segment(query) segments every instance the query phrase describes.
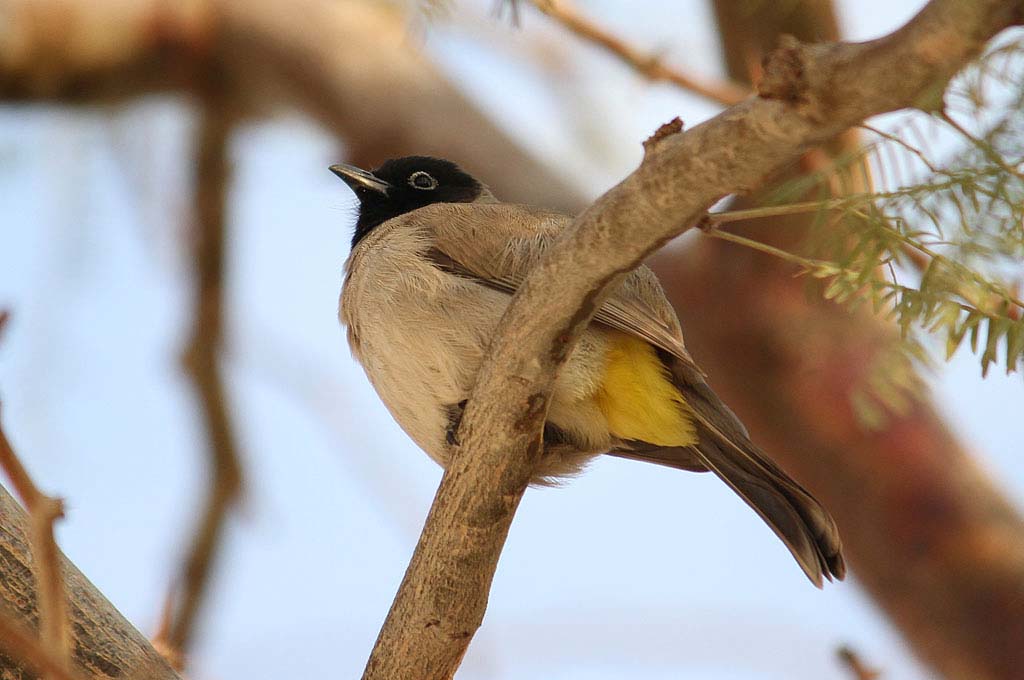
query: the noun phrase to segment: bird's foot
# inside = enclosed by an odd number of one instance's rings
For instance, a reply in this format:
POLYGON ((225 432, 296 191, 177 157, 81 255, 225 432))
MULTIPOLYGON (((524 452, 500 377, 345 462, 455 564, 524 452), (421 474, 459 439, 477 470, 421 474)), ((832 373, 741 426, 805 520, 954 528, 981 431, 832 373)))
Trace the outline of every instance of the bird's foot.
POLYGON ((464 399, 457 404, 448 406, 448 425, 446 431, 446 441, 449 447, 454 447, 460 444, 458 437, 458 431, 468 400, 464 399))

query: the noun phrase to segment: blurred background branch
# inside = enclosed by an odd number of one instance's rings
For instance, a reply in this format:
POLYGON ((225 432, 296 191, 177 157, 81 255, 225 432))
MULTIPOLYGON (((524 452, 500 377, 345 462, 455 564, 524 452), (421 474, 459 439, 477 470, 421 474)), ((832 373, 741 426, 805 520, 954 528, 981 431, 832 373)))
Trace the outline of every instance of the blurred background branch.
MULTIPOLYGON (((43 679, 62 678, 69 676, 70 651, 66 596, 60 567, 59 552, 55 541, 53 527, 55 521, 64 515, 63 503, 39 490, 15 453, 0 422, 0 464, 29 514, 31 555, 35 573, 38 602, 41 651, 46 660, 34 652, 32 661, 44 670, 43 679)), ((6 317, 4 313, 0 318, 0 334, 6 317)), ((22 641, 18 647, 35 649, 22 641)), ((14 630, 14 640, 19 637, 14 630)))
POLYGON ((845 667, 849 669, 852 680, 877 680, 882 677, 882 673, 867 666, 857 653, 850 647, 843 646, 837 652, 838 657, 845 667))
POLYGON ((200 609, 208 589, 228 516, 242 493, 243 475, 227 396, 221 375, 220 357, 224 334, 225 281, 226 253, 228 246, 226 215, 230 170, 228 147, 234 114, 231 86, 219 67, 205 69, 199 80, 200 119, 198 128, 194 184, 195 222, 189 233, 192 242, 196 284, 194 292, 192 334, 182 358, 200 404, 208 445, 209 485, 205 502, 178 584, 171 590, 171 617, 166 637, 159 636, 160 642, 174 652, 174 656, 186 659, 200 609))
POLYGON ((366 167, 416 148, 418 154, 455 156, 472 172, 486 177, 504 200, 529 202, 571 211, 583 205, 580 193, 564 178, 535 160, 456 89, 408 38, 406 15, 384 3, 367 0, 297 0, 286 5, 268 0, 202 0, 170 4, 155 0, 96 3, 80 0, 4 0, 6 20, 0 28, 0 101, 51 101, 69 103, 116 101, 157 91, 190 91, 196 70, 212 66, 211 58, 220 59, 242 102, 264 111, 286 104, 301 109, 344 140, 349 160, 366 167))
MULTIPOLYGON (((837 517, 853 573, 921 655, 947 678, 1009 678, 1024 667, 1024 521, 993 481, 975 463, 921 395, 905 414, 892 414, 881 429, 865 429, 850 398, 897 339, 894 329, 862 307, 854 312, 807 292, 805 281, 793 278, 794 267, 772 257, 706 238, 686 250, 665 249, 652 259, 680 316, 691 352, 706 365, 713 383, 779 463, 816 493, 837 517)), ((775 46, 784 33, 805 40, 833 39, 840 33, 830 0, 790 2, 782 13, 770 3, 745 4, 722 0, 714 3, 726 64, 733 79, 751 81, 760 77, 760 55, 775 46)), ((814 214, 781 216, 729 225, 734 231, 788 251, 803 249, 817 218, 814 214)), ((788 177, 806 173, 830 158, 816 150, 789 171, 788 177)), ((825 148, 832 157, 855 150, 859 139, 851 132, 825 148)), ((735 201, 735 209, 758 205, 763 195, 735 201)))
POLYGON ((736 104, 752 94, 752 90, 729 80, 716 81, 695 76, 665 65, 661 57, 652 53, 645 53, 581 15, 565 0, 532 0, 533 6, 582 39, 613 54, 639 73, 652 81, 664 81, 725 106, 736 104))

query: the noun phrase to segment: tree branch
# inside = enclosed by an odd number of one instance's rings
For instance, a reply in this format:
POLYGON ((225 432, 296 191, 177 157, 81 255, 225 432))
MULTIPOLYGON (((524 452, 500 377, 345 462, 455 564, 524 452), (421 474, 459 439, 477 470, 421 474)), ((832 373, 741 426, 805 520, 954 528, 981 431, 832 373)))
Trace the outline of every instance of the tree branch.
POLYGON ((853 680, 877 680, 882 676, 881 672, 866 665, 859 655, 851 648, 847 646, 842 646, 837 651, 837 656, 843 666, 848 669, 853 680))
POLYGON ((196 74, 213 60, 222 62, 243 103, 258 112, 286 103, 301 109, 347 142, 350 161, 366 166, 412 152, 450 157, 478 176, 489 178, 493 190, 505 200, 532 203, 575 212, 583 203, 579 190, 558 173, 546 168, 492 122, 429 61, 408 34, 405 16, 374 0, 198 0, 186 3, 168 3, 161 0, 125 0, 111 4, 81 0, 6 0, 0 7, 0 101, 53 101, 67 103, 123 100, 156 91, 191 91, 196 74))
MULTIPOLYGON (((0 652, 5 652, 14 662, 24 665, 45 677, 54 680, 83 680, 70 670, 65 660, 55 657, 51 650, 26 627, 20 624, 5 612, 0 612, 0 652)), ((4 654, 0 653, 0 671, 13 668, 7 665, 4 654)))
POLYGON ((208 588, 228 514, 236 504, 241 493, 243 481, 236 440, 219 365, 224 323, 224 277, 227 236, 225 217, 229 171, 228 141, 232 127, 231 103, 221 69, 215 67, 205 72, 199 85, 202 108, 196 147, 196 164, 194 181, 195 227, 192 234, 195 280, 192 335, 183 355, 185 368, 200 403, 207 440, 209 475, 206 502, 182 570, 180 587, 166 640, 160 639, 159 644, 172 650, 171 658, 185 659, 199 613, 208 588))
POLYGON ((39 590, 39 606, 41 637, 44 649, 59 663, 66 665, 69 653, 66 606, 66 600, 53 530, 54 521, 64 516, 62 500, 51 497, 39 491, 15 454, 3 430, 0 425, 0 462, 29 513, 31 530, 30 534, 39 590))
MULTIPOLYGON (((178 680, 178 676, 149 644, 68 560, 60 555, 63 588, 68 597, 74 658, 78 670, 88 678, 95 680, 114 678, 121 680, 178 680)), ((10 628, 14 631, 37 627, 40 614, 36 583, 33 574, 33 560, 28 539, 31 531, 31 521, 15 500, 0 486, 0 563, 3 577, 0 581, 0 608, 7 618, 13 617, 22 625, 10 628)), ((18 661, 0 654, 0 671, 18 672, 18 661)), ((36 659, 39 666, 46 662, 36 659)))
POLYGON ((47 665, 45 678, 56 678, 66 676, 69 667, 70 653, 67 606, 60 566, 59 553, 53 533, 54 520, 63 517, 63 502, 41 492, 35 484, 15 453, 0 423, 0 463, 29 513, 30 541, 38 589, 41 648, 51 663, 47 665))
POLYGON ((729 80, 716 81, 697 77, 669 67, 657 55, 645 53, 584 17, 563 0, 532 0, 532 4, 541 12, 555 20, 565 28, 582 39, 603 49, 616 57, 649 80, 668 82, 680 88, 726 106, 736 104, 752 94, 751 90, 729 80))
POLYGON ((789 45, 767 61, 761 96, 744 102, 685 133, 670 135, 648 148, 641 166, 578 217, 529 275, 504 316, 466 409, 452 459, 442 481, 415 552, 367 665, 364 680, 452 677, 483 617, 490 583, 511 521, 541 450, 541 432, 555 374, 607 293, 608 287, 663 243, 696 223, 710 206, 727 194, 747 191, 809 146, 825 141, 872 115, 912 106, 934 106, 949 77, 971 59, 995 33, 1021 19, 1022 2, 936 0, 891 36, 863 44, 789 45))

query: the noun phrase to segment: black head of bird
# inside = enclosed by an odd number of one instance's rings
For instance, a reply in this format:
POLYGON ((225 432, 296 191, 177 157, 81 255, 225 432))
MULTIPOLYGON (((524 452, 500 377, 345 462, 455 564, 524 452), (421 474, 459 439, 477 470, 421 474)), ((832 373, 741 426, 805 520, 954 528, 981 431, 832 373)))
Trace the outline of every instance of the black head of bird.
POLYGON ((353 246, 375 227, 390 219, 433 203, 466 203, 476 201, 486 190, 482 184, 450 161, 426 156, 410 156, 387 161, 371 172, 346 164, 331 165, 330 170, 348 184, 361 203, 353 241, 353 246))

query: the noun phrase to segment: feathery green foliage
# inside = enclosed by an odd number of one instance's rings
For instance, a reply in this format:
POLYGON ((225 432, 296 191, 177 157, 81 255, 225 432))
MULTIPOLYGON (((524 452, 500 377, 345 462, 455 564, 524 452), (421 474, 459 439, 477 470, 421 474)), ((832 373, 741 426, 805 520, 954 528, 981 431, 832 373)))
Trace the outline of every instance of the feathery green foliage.
POLYGON ((835 159, 829 167, 787 183, 773 193, 766 208, 711 215, 712 226, 736 219, 815 211, 815 226, 799 255, 713 228, 711 234, 781 257, 797 266, 799 271, 824 282, 824 297, 853 307, 869 302, 874 311, 893 321, 900 331, 899 356, 884 356, 868 381, 871 395, 855 394, 854 402, 867 424, 882 422, 882 407, 899 412, 906 408, 906 395, 919 387, 912 364, 926 363, 937 338, 948 360, 966 340, 979 357, 983 376, 993 364, 1001 364, 1008 373, 1024 368, 1024 304, 1018 291, 1024 268, 1024 37, 1018 36, 997 46, 953 82, 946 92, 946 110, 937 114, 913 113, 888 133, 865 125, 870 140, 854 153, 835 159))

